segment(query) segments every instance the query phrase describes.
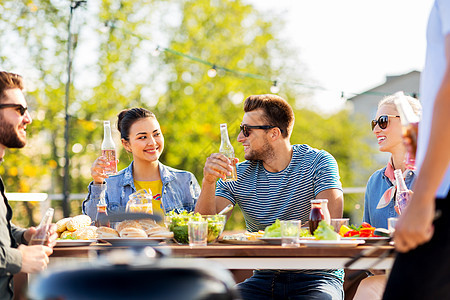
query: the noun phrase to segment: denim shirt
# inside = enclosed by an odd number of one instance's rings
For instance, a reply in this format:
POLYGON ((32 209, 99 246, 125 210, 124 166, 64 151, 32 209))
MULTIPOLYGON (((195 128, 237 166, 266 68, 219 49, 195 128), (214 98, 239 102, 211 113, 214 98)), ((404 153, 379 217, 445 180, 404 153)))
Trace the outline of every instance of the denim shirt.
MULTIPOLYGON (((166 166, 159 162, 160 175, 163 186, 161 199, 165 213, 175 210, 178 213, 185 211, 193 211, 200 193, 200 187, 194 175, 187 171, 179 170, 166 166)), ((105 184, 95 184, 91 182, 88 187, 88 195, 82 206, 83 213, 90 216, 94 220, 96 216, 97 206, 101 192, 106 190, 106 202, 109 211, 114 211, 125 210, 126 205, 130 194, 136 192, 133 176, 133 161, 128 167, 122 170, 116 175, 111 176, 105 180, 105 184)))
MULTIPOLYGON (((393 185, 389 179, 385 174, 386 166, 384 168, 376 171, 370 178, 366 186, 363 221, 368 223, 377 228, 387 228, 387 219, 391 217, 397 217, 399 216, 395 210, 395 203, 391 200, 389 204, 386 207, 378 209, 376 208, 384 192, 393 185)), ((405 177, 405 181, 408 188, 410 188, 416 176, 414 171, 409 170, 405 177)))

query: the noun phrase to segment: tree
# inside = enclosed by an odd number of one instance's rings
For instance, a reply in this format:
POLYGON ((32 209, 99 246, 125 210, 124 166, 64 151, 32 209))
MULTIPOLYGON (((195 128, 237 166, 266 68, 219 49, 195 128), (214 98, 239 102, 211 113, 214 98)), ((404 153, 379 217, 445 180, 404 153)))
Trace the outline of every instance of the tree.
MULTIPOLYGON (((71 176, 71 193, 84 193, 90 180, 90 166, 99 154, 102 136, 102 120, 111 120, 115 125, 118 112, 124 108, 143 106, 155 112, 161 124, 166 143, 161 161, 170 166, 191 171, 201 180, 203 166, 207 156, 218 150, 220 141, 219 123, 227 123, 237 157, 243 159, 243 149, 235 140, 243 113, 242 102, 248 95, 268 93, 273 81, 277 79, 301 82, 306 73, 294 50, 276 36, 283 26, 280 17, 262 15, 251 6, 240 0, 213 1, 205 0, 163 1, 151 0, 93 0, 87 2, 87 6, 75 9, 74 28, 74 72, 69 109, 71 130, 69 145, 71 176), (217 76, 210 78, 206 72, 216 65, 217 76), (156 46, 160 47, 160 56, 152 56, 156 46)), ((29 86, 27 98, 34 121, 29 128, 29 143, 25 150, 11 152, 0 170, 9 191, 42 191, 61 194, 64 162, 64 95, 67 76, 66 71, 69 1, 35 0, 4 0, 1 7, 0 22, 0 62, 3 69, 23 74, 29 86)), ((292 142, 309 143, 313 146, 326 149, 335 156, 340 166, 342 180, 345 185, 351 185, 354 179, 348 167, 353 159, 361 160, 359 138, 361 134, 344 113, 328 118, 304 109, 297 109, 297 103, 307 104, 307 95, 296 86, 284 85, 280 95, 289 101, 295 109, 297 120, 292 142)), ((129 164, 131 156, 121 149, 119 170, 129 164)), ((80 213, 80 202, 72 202, 72 214, 80 213)), ((117 132, 113 132, 117 148, 122 149, 117 132)))

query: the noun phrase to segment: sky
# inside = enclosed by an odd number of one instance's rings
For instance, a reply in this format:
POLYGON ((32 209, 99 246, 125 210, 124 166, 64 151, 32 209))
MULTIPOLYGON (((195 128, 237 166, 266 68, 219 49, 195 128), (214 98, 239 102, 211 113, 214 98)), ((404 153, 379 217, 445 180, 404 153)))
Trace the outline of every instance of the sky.
POLYGON ((400 75, 415 70, 422 71, 425 59, 426 39, 425 35, 428 16, 434 0, 275 0, 246 0, 247 3, 252 4, 258 9, 266 13, 274 12, 283 17, 286 24, 284 32, 280 33, 283 38, 296 48, 300 61, 308 67, 307 79, 311 82, 304 82, 310 86, 318 86, 323 89, 313 89, 315 94, 312 100, 325 112, 333 112, 345 106, 345 100, 340 99, 343 91, 345 99, 384 83, 386 75, 400 75))

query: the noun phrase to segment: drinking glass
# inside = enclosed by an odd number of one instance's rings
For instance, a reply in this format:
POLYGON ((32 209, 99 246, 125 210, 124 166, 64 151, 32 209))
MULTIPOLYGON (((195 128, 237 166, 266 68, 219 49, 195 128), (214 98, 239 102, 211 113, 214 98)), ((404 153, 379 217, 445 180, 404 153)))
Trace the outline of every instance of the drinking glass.
POLYGON ((189 246, 193 247, 200 246, 206 246, 207 244, 208 228, 208 223, 206 220, 202 221, 196 221, 190 220, 188 223, 188 230, 189 246))
POLYGON ((285 247, 299 247, 299 236, 301 224, 301 221, 297 220, 289 220, 285 221, 280 221, 281 228, 282 246, 285 247))
POLYGON ((391 236, 393 235, 395 231, 395 227, 398 220, 398 218, 394 217, 390 217, 392 218, 388 218, 388 231, 389 231, 391 236))
POLYGON ((348 226, 349 224, 349 218, 338 218, 336 219, 331 219, 330 224, 330 225, 334 227, 334 231, 338 233, 339 233, 341 227, 344 225, 348 226))
POLYGON ((153 198, 151 193, 150 193, 146 190, 142 189, 134 193, 129 196, 129 201, 127 202, 126 209, 127 212, 140 212, 144 213, 153 214, 152 201, 153 198))

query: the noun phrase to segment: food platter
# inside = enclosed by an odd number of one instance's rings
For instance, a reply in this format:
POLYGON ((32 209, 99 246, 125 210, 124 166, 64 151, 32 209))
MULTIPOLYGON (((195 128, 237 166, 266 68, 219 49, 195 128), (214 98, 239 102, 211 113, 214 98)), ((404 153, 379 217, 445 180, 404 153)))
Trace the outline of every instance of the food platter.
POLYGON ((260 245, 267 244, 266 242, 259 239, 253 240, 247 240, 229 239, 220 239, 219 242, 220 243, 232 244, 237 245, 260 245))
POLYGON ((132 246, 156 244, 171 238, 162 237, 158 237, 136 238, 127 238, 115 237, 113 238, 101 238, 97 239, 98 244, 99 243, 110 243, 111 245, 118 246, 132 246))
POLYGON ((55 247, 70 247, 83 246, 87 246, 94 242, 96 242, 96 240, 75 240, 67 239, 64 239, 60 240, 56 240, 56 244, 55 247))
POLYGON ((355 247, 358 245, 363 244, 366 242, 364 240, 360 239, 353 239, 349 240, 300 240, 300 244, 309 247, 355 247))

